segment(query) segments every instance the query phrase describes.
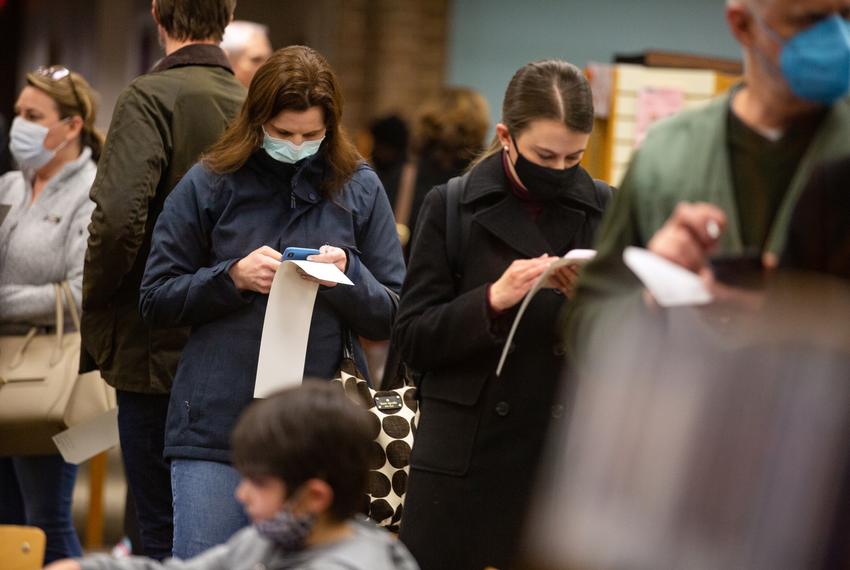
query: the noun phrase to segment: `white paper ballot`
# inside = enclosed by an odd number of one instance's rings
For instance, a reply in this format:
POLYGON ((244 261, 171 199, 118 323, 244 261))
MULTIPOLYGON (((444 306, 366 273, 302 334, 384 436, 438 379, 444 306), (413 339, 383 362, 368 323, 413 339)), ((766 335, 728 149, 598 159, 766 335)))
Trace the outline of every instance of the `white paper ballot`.
POLYGON ((353 284, 350 280, 335 264, 329 263, 324 263, 302 260, 289 260, 283 263, 289 263, 294 264, 301 268, 303 271, 316 278, 325 281, 329 281, 341 284, 352 286, 353 284))
POLYGON ((529 291, 524 298, 516 316, 513 322, 499 360, 496 371, 496 376, 499 376, 503 367, 514 336, 520 322, 530 302, 540 289, 545 288, 553 288, 557 286, 551 278, 552 273, 562 267, 571 265, 582 266, 592 260, 596 256, 596 251, 591 249, 575 249, 570 251, 561 258, 551 264, 538 279, 529 291))
POLYGON ((711 303, 714 299, 698 275, 680 266, 645 249, 630 246, 626 248, 623 254, 623 261, 640 280, 653 296, 656 302, 662 307, 701 305, 711 303))
POLYGON ((295 260, 287 260, 279 266, 273 281, 265 314, 254 391, 254 398, 263 398, 280 389, 301 384, 303 377, 307 344, 318 284, 304 279, 299 274, 299 269, 318 279, 345 285, 354 285, 334 264, 295 260))
POLYGON ((543 287, 548 288, 556 288, 557 284, 549 276, 556 270, 564 266, 571 266, 582 267, 592 260, 596 256, 596 251, 592 249, 575 249, 570 251, 558 260, 552 263, 543 275, 546 277, 543 287))
POLYGON ((119 438, 117 420, 117 408, 114 408, 87 421, 72 427, 56 435, 52 438, 63 458, 66 462, 78 465, 96 455, 113 447, 119 443, 119 438))

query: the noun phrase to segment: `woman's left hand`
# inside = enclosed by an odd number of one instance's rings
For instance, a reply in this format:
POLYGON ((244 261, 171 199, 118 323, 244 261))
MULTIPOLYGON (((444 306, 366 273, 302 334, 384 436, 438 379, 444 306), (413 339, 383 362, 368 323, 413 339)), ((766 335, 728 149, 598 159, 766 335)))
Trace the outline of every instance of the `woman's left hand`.
POLYGON ((573 298, 579 277, 579 265, 566 265, 552 272, 550 277, 556 284, 558 289, 569 299, 573 298))
MULTIPOLYGON (((308 256, 307 261, 323 263, 333 263, 341 272, 345 273, 347 266, 347 256, 345 251, 340 248, 328 245, 324 245, 319 248, 320 254, 308 256)), ((319 280, 301 271, 301 277, 306 280, 315 282, 326 287, 332 287, 336 286, 336 282, 325 281, 319 280)))

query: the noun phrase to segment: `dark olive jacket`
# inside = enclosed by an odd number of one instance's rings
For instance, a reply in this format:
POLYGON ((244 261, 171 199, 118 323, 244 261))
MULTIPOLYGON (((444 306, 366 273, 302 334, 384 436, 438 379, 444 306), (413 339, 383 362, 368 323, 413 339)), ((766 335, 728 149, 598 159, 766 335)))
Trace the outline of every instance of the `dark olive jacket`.
POLYGON ((424 569, 508 568, 520 537, 524 513, 550 419, 564 415, 556 394, 564 358, 556 331, 557 317, 566 300, 556 289, 544 289, 535 296, 521 322, 500 378, 495 376, 497 362, 517 307, 493 319, 488 309, 487 290, 515 260, 543 255, 562 255, 571 249, 591 247, 610 192, 595 183, 583 169, 559 200, 547 204, 535 221, 513 193, 499 155, 480 162, 472 171, 461 197, 461 220, 471 216, 466 242, 461 248, 460 279, 456 279, 447 259, 446 202, 445 186, 432 190, 424 201, 392 338, 406 363, 423 374, 420 384, 421 416, 410 461, 411 468, 400 536, 424 569))
POLYGON ((182 348, 188 337, 188 329, 152 331, 142 321, 138 310, 139 287, 149 250, 152 231, 166 197, 203 152, 214 143, 241 107, 246 92, 234 77, 224 54, 218 46, 193 44, 169 54, 149 73, 135 79, 121 94, 117 102, 91 195, 96 207, 92 217, 83 277, 82 370, 99 369, 108 383, 120 389, 145 393, 166 393, 170 388, 182 348))

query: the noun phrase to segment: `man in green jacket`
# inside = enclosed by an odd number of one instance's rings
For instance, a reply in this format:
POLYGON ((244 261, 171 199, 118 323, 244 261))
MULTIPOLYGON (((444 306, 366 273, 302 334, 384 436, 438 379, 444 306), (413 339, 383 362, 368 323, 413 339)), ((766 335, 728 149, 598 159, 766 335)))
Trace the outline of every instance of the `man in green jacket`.
POLYGON ((850 29, 845 18, 850 15, 850 0, 727 0, 726 17, 730 30, 744 50, 745 68, 743 84, 703 108, 681 114, 655 126, 636 154, 609 211, 598 238, 596 259, 586 269, 568 313, 565 330, 569 352, 579 360, 604 350, 606 340, 631 314, 645 310, 642 286, 621 260, 625 246, 641 246, 709 279, 708 254, 736 255, 751 251, 762 252, 767 263, 782 252, 793 207, 811 172, 818 162, 850 154, 850 103, 846 98, 850 82, 850 29))
POLYGON ((142 322, 138 307, 139 287, 149 250, 152 230, 167 196, 186 171, 219 136, 240 108, 245 94, 218 44, 233 15, 236 0, 153 0, 152 11, 166 55, 150 72, 136 79, 119 95, 91 195, 97 206, 92 216, 83 277, 82 370, 99 369, 107 382, 117 388, 119 411, 119 430, 127 481, 135 499, 143 552, 158 560, 172 554, 172 501, 169 468, 162 455, 169 390, 188 331, 180 329, 150 331, 142 322))

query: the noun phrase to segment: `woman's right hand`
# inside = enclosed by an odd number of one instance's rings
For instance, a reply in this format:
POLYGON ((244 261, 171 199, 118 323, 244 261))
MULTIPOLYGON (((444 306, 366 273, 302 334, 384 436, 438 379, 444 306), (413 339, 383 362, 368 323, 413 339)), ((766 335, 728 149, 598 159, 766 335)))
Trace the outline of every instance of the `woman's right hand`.
POLYGON ((268 294, 270 290, 276 271, 280 265, 281 253, 267 246, 263 246, 255 250, 232 266, 228 272, 237 289, 244 291, 253 291, 263 294, 268 294))
POLYGON ((490 287, 488 300, 491 308, 498 312, 506 310, 519 303, 540 276, 552 262, 556 260, 556 257, 545 255, 536 258, 515 260, 511 264, 494 284, 490 287))

